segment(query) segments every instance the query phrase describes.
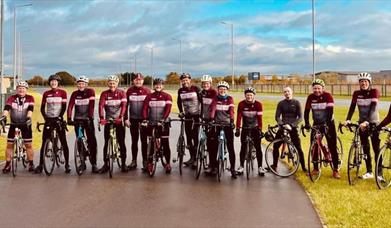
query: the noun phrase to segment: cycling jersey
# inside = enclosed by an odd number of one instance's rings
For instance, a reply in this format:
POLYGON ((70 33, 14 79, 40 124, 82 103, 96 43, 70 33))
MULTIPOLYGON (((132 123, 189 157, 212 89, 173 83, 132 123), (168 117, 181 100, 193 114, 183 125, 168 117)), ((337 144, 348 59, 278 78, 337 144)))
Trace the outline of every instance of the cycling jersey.
POLYGON ((61 89, 51 89, 46 91, 45 91, 42 98, 41 107, 41 112, 44 118, 51 118, 62 117, 65 112, 66 109, 67 97, 66 91, 61 89))
POLYGON ((94 115, 95 97, 95 92, 92 88, 87 88, 82 91, 78 90, 77 90, 72 93, 69 103, 67 113, 68 120, 70 120, 72 116, 73 108, 75 107, 74 115, 74 119, 77 120, 84 120, 89 119, 87 118, 93 119, 94 115))
POLYGON ((210 120, 210 107, 212 103, 212 101, 216 98, 217 94, 217 91, 214 89, 210 88, 209 90, 202 90, 201 95, 202 99, 201 114, 201 118, 204 120, 210 120))
POLYGON ((148 88, 144 87, 139 87, 133 86, 128 89, 126 93, 127 99, 128 105, 127 103, 128 108, 128 112, 126 114, 130 115, 129 116, 128 118, 134 120, 139 120, 143 119, 142 113, 143 103, 147 95, 151 93, 151 92, 148 88))
POLYGON ((323 92, 320 96, 317 96, 313 94, 310 94, 307 99, 305 107, 304 117, 306 125, 309 125, 309 111, 312 110, 312 117, 315 125, 316 124, 330 123, 333 119, 333 112, 334 102, 333 98, 331 94, 327 92, 323 92))
POLYGON ((25 95, 24 97, 20 97, 20 96, 16 94, 9 97, 6 102, 4 109, 5 110, 9 111, 11 120, 11 123, 25 123, 27 119, 27 115, 28 111, 33 111, 34 107, 34 98, 30 95, 25 95))
POLYGON ((389 124, 390 122, 391 124, 391 106, 390 104, 389 110, 387 115, 381 123, 379 124, 378 129, 380 129, 385 126, 389 124))
POLYGON ((183 87, 178 90, 178 96, 177 103, 180 113, 184 112, 186 116, 192 116, 201 114, 200 113, 200 106, 201 102, 200 89, 195 86, 191 86, 187 88, 183 87))
POLYGON ((257 127, 262 130, 262 121, 263 109, 262 104, 258 101, 250 102, 246 102, 248 101, 244 100, 239 103, 237 113, 237 127, 241 126, 242 117, 243 119, 243 127, 248 128, 253 128, 257 127))
POLYGON ((301 105, 299 101, 295 99, 284 99, 278 103, 275 115, 275 119, 279 125, 288 124, 292 125, 293 127, 297 127, 297 126, 302 120, 301 105))
POLYGON ((234 102, 232 97, 227 95, 228 96, 222 96, 218 95, 212 102, 211 107, 211 115, 210 113, 211 118, 215 120, 216 122, 221 123, 229 124, 233 122, 234 116, 234 102))
POLYGON ((156 92, 156 91, 146 96, 143 106, 143 119, 148 119, 152 124, 156 124, 159 121, 166 119, 169 115, 171 110, 172 104, 172 99, 171 95, 162 91, 160 92, 156 92))
POLYGON ((124 91, 120 89, 116 89, 115 91, 111 91, 110 89, 107 90, 102 92, 99 103, 99 115, 100 119, 115 119, 124 117, 126 110, 126 101, 127 103, 126 95, 124 91), (103 112, 103 111, 105 112, 105 117, 103 112))
POLYGON ((378 101, 380 96, 380 92, 376 89, 371 89, 367 90, 358 90, 354 91, 349 111, 346 119, 351 120, 353 114, 355 109, 356 105, 357 104, 359 112, 359 122, 361 123, 365 121, 367 121, 370 123, 378 123, 379 121, 378 101))

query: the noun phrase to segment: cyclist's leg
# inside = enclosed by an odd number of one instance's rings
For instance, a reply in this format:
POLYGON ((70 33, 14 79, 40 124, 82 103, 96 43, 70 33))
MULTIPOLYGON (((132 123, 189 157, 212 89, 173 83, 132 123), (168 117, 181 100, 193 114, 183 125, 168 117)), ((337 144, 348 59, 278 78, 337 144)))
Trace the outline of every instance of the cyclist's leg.
POLYGON ((91 165, 93 165, 93 166, 97 164, 97 142, 95 134, 95 127, 93 121, 90 121, 88 125, 85 125, 85 130, 87 138, 88 148, 90 155, 89 157, 91 165))
POLYGON ((40 155, 39 164, 36 170, 38 173, 42 171, 44 151, 44 146, 46 139, 50 138, 50 132, 48 128, 47 130, 47 126, 49 125, 46 121, 43 128, 42 138, 42 142, 40 151, 40 155))
POLYGON ((12 124, 9 129, 7 138, 6 155, 6 160, 8 164, 11 160, 12 155, 14 147, 14 140, 15 128, 12 124))
POLYGON ((366 161, 365 159, 367 171, 368 173, 372 173, 372 166, 371 159, 370 148, 369 141, 368 136, 369 138, 368 130, 361 131, 361 129, 360 128, 359 134, 362 148, 363 152, 366 156, 366 161))
POLYGON ((124 126, 120 125, 116 125, 116 134, 119 145, 120 153, 121 158, 122 166, 126 165, 126 161, 127 155, 126 151, 125 138, 125 130, 124 126))
POLYGON ((110 127, 109 125, 105 125, 104 128, 104 141, 105 141, 103 149, 103 160, 105 165, 107 166, 108 162, 107 155, 108 141, 110 137, 110 127))
POLYGON ((58 131, 59 139, 61 143, 63 150, 65 161, 65 167, 69 167, 69 150, 66 138, 66 134, 65 129, 60 130, 58 131))
POLYGON ((305 160, 303 150, 302 150, 300 137, 299 137, 297 128, 293 128, 291 132, 290 133, 291 140, 293 144, 297 150, 298 154, 299 154, 299 158, 301 166, 303 171, 306 170, 305 164, 305 160))
MULTIPOLYGON (((276 142, 278 143, 274 143, 273 148, 273 165, 272 165, 273 167, 277 167, 279 155, 279 149, 282 143, 283 142, 276 142)), ((282 136, 282 130, 278 130, 276 134, 275 139, 280 139, 282 136)))
MULTIPOLYGON (((312 161, 317 161, 318 159, 318 152, 317 154, 318 149, 318 145, 316 144, 315 143, 314 151, 309 151, 311 152, 309 153, 314 152, 312 159, 312 161)), ((315 130, 311 130, 310 143, 311 146, 314 141, 315 130)), ((315 163, 314 166, 314 170, 319 170, 319 168, 318 163, 315 163)))
POLYGON ((166 126, 161 132, 161 141, 163 149, 163 153, 167 164, 170 164, 170 160, 171 152, 169 144, 169 132, 170 130, 168 126, 166 126))
MULTIPOLYGON (((142 156, 143 162, 143 166, 146 165, 147 159, 147 151, 148 147, 147 134, 148 136, 146 128, 142 127, 141 126, 140 131, 141 144, 142 156)), ((137 126, 139 126, 138 124, 137 126)))
POLYGON ((131 138, 132 142, 131 143, 132 157, 132 161, 137 161, 138 149, 139 132, 139 122, 141 121, 135 120, 131 120, 131 124, 130 129, 131 138))
POLYGON ((243 167, 244 167, 245 155, 246 148, 247 144, 246 143, 246 137, 248 133, 248 130, 244 129, 245 130, 242 130, 240 138, 241 143, 240 156, 240 166, 243 167))
POLYGON ((32 129, 31 125, 27 126, 28 125, 21 127, 22 139, 23 137, 25 147, 26 147, 27 160, 29 164, 28 170, 29 172, 34 171, 33 157, 32 138, 32 129))
POLYGON ((372 134, 371 138, 372 146, 375 156, 375 162, 377 162, 380 150, 380 143, 379 132, 375 131, 373 131, 372 134))
POLYGON ((213 169, 217 167, 217 159, 216 161, 217 155, 217 151, 218 143, 215 129, 212 127, 213 128, 208 128, 207 135, 207 147, 209 154, 210 168, 213 169))
POLYGON ((192 126, 192 122, 188 121, 186 121, 185 124, 185 131, 187 144, 189 148, 190 154, 190 160, 188 161, 194 161, 195 159, 195 154, 193 138, 192 126))
POLYGON ((252 129, 252 133, 254 144, 254 148, 255 146, 257 160, 258 168, 261 167, 262 167, 263 161, 263 156, 261 146, 261 142, 259 130, 256 128, 254 129, 252 129))
POLYGON ((326 136, 328 147, 332 157, 332 159, 334 170, 338 170, 338 161, 337 142, 337 138, 335 125, 333 120, 329 125, 328 123, 328 133, 326 136))
POLYGON ((196 154, 198 145, 199 141, 198 143, 198 137, 199 129, 200 125, 198 125, 200 117, 198 116, 200 115, 197 115, 193 117, 193 119, 195 124, 191 124, 193 125, 192 132, 191 130, 192 134, 193 142, 194 158, 197 156, 195 156, 196 154))
POLYGON ((227 142, 227 148, 228 150, 230 163, 231 167, 231 171, 234 171, 235 169, 235 159, 236 161, 234 146, 234 138, 233 129, 229 127, 224 127, 224 130, 227 142))

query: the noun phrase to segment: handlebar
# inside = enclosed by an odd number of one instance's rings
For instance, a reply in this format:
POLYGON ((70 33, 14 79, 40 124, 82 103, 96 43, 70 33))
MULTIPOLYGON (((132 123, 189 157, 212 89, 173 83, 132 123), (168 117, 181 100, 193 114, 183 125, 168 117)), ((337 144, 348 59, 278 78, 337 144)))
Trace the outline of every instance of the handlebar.
POLYGON ((359 126, 358 124, 353 123, 349 123, 345 126, 344 124, 340 123, 339 122, 338 128, 341 134, 344 134, 342 128, 343 130, 343 126, 344 127, 348 128, 350 132, 354 132, 352 128, 352 127, 357 129, 359 126))
MULTIPOLYGON (((50 125, 51 127, 53 124, 57 124, 56 128, 58 125, 59 129, 60 130, 64 129, 64 130, 68 131, 67 124, 67 122, 65 121, 61 121, 60 119, 58 120, 54 121, 56 122, 51 122, 50 125)), ((41 123, 37 122, 36 130, 37 128, 38 132, 41 132, 40 126, 45 125, 45 123, 41 123)))
MULTIPOLYGON (((325 124, 319 124, 311 126, 310 125, 310 130, 319 131, 321 130, 319 129, 326 128, 326 132, 327 132, 327 128, 328 128, 327 124, 323 123, 325 124)), ((306 137, 305 130, 306 130, 304 125, 300 125, 302 126, 300 128, 303 136, 306 137)), ((308 129, 307 132, 309 131, 308 129)))

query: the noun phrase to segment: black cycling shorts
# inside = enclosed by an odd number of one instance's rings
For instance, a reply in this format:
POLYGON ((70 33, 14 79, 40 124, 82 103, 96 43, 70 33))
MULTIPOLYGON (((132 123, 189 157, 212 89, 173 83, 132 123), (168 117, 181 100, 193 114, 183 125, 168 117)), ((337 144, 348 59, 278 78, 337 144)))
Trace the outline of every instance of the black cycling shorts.
MULTIPOLYGON (((32 142, 32 130, 31 125, 27 126, 28 125, 21 125, 23 126, 18 126, 18 127, 20 130, 22 137, 26 143, 32 142)), ((15 125, 13 125, 11 124, 9 129, 7 138, 7 142, 14 142, 15 134, 15 125)))

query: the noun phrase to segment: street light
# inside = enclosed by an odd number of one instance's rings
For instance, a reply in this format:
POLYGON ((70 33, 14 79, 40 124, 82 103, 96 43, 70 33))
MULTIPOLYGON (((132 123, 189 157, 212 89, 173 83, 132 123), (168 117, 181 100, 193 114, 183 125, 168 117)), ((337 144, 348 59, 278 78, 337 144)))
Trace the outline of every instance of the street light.
POLYGON ((150 72, 151 76, 150 74, 151 78, 151 88, 153 88, 153 78, 154 80, 153 73, 153 47, 149 47, 147 46, 144 48, 147 48, 151 50, 150 61, 150 72))
POLYGON ((315 7, 314 9, 315 0, 312 0, 312 70, 313 80, 315 80, 315 7))
POLYGON ((229 25, 231 29, 231 58, 232 74, 232 88, 234 88, 234 78, 235 74, 234 67, 234 30, 233 32, 234 28, 234 24, 233 23, 229 23, 222 21, 220 22, 225 25, 229 25))
POLYGON ((13 75, 14 77, 13 82, 14 86, 13 84, 14 91, 16 88, 16 66, 17 56, 16 58, 17 53, 15 52, 17 52, 16 48, 17 50, 16 31, 16 20, 17 22, 16 16, 16 12, 17 8, 20 8, 30 6, 33 4, 31 2, 30 4, 26 4, 22 5, 14 6, 14 51, 13 68, 13 75))
POLYGON ((180 66, 180 70, 179 74, 182 74, 183 73, 182 62, 182 41, 180 39, 172 38, 172 40, 179 41, 180 48, 179 53, 180 66))

